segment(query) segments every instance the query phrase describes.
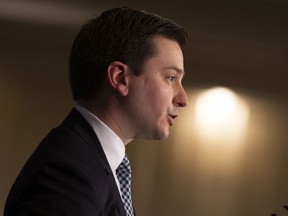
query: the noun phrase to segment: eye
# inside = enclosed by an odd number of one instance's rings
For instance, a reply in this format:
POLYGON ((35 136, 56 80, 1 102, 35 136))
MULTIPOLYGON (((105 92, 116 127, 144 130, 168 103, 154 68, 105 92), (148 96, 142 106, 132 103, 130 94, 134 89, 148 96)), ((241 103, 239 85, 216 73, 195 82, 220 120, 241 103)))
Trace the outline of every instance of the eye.
POLYGON ((171 76, 167 77, 167 78, 169 82, 174 83, 175 82, 177 77, 173 75, 174 76, 171 76))

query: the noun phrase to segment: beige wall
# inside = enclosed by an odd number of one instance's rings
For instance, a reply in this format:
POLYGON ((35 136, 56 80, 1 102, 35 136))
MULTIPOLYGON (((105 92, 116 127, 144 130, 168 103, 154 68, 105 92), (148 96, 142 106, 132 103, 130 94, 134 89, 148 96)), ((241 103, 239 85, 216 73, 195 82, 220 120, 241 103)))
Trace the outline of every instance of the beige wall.
POLYGON ((190 104, 179 119, 175 126, 171 137, 166 142, 160 143, 139 142, 129 145, 129 152, 132 156, 134 169, 134 195, 137 201, 136 205, 143 215, 196 215, 207 216, 211 215, 224 216, 252 215, 256 216, 267 215, 276 212, 281 215, 286 213, 282 205, 288 204, 288 188, 286 184, 288 177, 286 170, 288 163, 286 158, 287 150, 287 141, 286 130, 288 125, 287 118, 287 104, 270 98, 252 94, 243 93, 242 97, 249 104, 250 115, 245 138, 241 141, 232 139, 229 143, 213 142, 209 146, 198 139, 196 129, 193 125, 195 98, 199 90, 192 90, 190 94, 190 104))

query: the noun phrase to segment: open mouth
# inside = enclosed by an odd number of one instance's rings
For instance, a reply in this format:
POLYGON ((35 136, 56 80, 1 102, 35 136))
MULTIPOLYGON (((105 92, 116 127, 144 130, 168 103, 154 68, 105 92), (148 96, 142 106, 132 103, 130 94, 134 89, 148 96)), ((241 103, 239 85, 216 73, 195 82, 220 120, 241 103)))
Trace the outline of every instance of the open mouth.
POLYGON ((173 126, 174 124, 174 119, 178 116, 176 115, 168 115, 168 122, 170 126, 173 126))

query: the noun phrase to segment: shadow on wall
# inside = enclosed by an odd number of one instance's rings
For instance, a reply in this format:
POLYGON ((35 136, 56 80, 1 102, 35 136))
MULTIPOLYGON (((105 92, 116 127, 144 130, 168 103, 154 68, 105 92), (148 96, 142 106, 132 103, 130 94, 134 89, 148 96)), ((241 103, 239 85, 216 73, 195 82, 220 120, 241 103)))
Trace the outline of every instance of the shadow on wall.
POLYGON ((1 139, 0 150, 0 172, 2 173, 0 179, 0 216, 3 211, 6 198, 11 187, 16 177, 26 161, 38 144, 51 129, 59 124, 67 114, 72 106, 72 102, 68 85, 62 85, 66 82, 66 77, 51 80, 47 79, 33 81, 33 76, 23 70, 19 72, 13 72, 0 68, 0 99, 1 103, 0 110, 0 135, 1 139))

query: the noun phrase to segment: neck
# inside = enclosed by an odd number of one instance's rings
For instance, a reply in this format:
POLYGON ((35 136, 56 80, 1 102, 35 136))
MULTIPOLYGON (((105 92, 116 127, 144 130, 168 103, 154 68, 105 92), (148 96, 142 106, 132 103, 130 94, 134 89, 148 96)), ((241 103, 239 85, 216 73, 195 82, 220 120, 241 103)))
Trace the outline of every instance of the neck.
POLYGON ((77 105, 78 104, 83 107, 89 111, 93 114, 109 127, 112 130, 116 133, 125 145, 132 141, 133 140, 132 136, 129 136, 129 133, 125 126, 125 122, 123 118, 123 116, 119 110, 119 107, 115 106, 114 103, 110 103, 110 105, 108 106, 109 103, 98 103, 94 101, 93 102, 83 101, 77 101, 77 105))

